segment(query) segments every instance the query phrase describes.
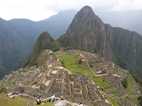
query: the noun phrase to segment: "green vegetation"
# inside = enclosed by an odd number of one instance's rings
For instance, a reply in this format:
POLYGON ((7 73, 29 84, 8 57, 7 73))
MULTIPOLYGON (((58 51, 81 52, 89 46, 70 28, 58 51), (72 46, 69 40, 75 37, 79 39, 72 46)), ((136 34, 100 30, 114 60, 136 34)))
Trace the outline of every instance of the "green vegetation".
MULTIPOLYGON (((113 86, 113 84, 111 80, 107 79, 107 77, 100 75, 96 74, 95 71, 94 67, 90 67, 90 60, 91 62, 91 64, 96 65, 96 67, 104 68, 106 64, 104 64, 100 62, 92 61, 92 60, 93 59, 80 61, 81 59, 80 52, 67 51, 65 52, 57 51, 59 52, 55 52, 55 54, 59 59, 64 67, 68 69, 69 69, 72 74, 85 76, 91 80, 95 82, 96 85, 100 88, 99 91, 100 92, 102 96, 106 97, 106 98, 112 105, 113 106, 121 106, 118 104, 121 104, 121 101, 125 100, 131 102, 131 100, 133 105, 138 104, 138 102, 141 103, 141 99, 137 93, 136 93, 138 89, 137 90, 137 85, 134 79, 131 75, 131 74, 126 71, 125 71, 119 67, 115 66, 114 70, 114 74, 116 74, 120 75, 123 80, 121 82, 123 86, 119 92, 119 88, 113 86), (125 89, 123 89, 124 86, 125 89), (124 95, 123 93, 124 91, 124 95)), ((27 106, 28 103, 31 106, 36 106, 36 102, 35 104, 33 100, 27 100, 26 98, 18 97, 11 99, 6 96, 2 94, 0 94, 0 106, 27 106)), ((0 92, 6 94, 6 89, 4 88, 7 84, 10 86, 14 85, 13 83, 15 82, 13 77, 13 80, 7 81, 1 84, 1 87, 0 92)), ((53 106, 53 104, 46 103, 39 106, 53 106)), ((21 77, 19 74, 20 72, 16 73, 13 74, 16 76, 21 77)), ((41 86, 41 89, 44 89, 44 86, 41 86)), ((120 81, 121 81, 121 79, 117 79, 120 81)), ((109 68, 110 68, 111 71, 111 65, 109 68)), ((44 56, 43 56, 44 58, 46 57, 44 56)), ((46 55, 46 52, 45 53, 46 55)))
MULTIPOLYGON (((97 76, 96 75, 94 71, 89 67, 88 68, 86 64, 86 66, 78 63, 79 59, 79 54, 75 54, 66 52, 57 52, 56 54, 58 58, 59 58, 61 62, 64 66, 66 68, 70 70, 73 74, 77 74, 85 76, 88 78, 89 78, 95 82, 96 84, 97 85, 101 87, 103 91, 104 90, 105 91, 110 89, 110 87, 112 91, 113 89, 113 88, 109 82, 102 77, 100 75, 99 77, 97 76)), ((113 106, 119 106, 115 100, 114 102, 115 98, 114 100, 113 98, 109 100, 112 102, 113 106)))
POLYGON ((142 106, 142 96, 139 96, 138 98, 139 106, 142 106))
POLYGON ((117 99, 116 99, 113 97, 109 97, 109 101, 111 101, 112 105, 113 106, 119 106, 117 99))
MULTIPOLYGON (((79 53, 62 52, 56 52, 57 57, 59 58, 64 67, 70 70, 72 74, 76 74, 86 76, 88 78, 89 78, 95 82, 97 86, 98 85, 103 91, 104 92, 108 92, 112 94, 108 96, 108 100, 112 103, 113 106, 119 106, 119 103, 118 102, 120 98, 120 93, 119 95, 118 89, 114 88, 111 83, 102 76, 96 76, 96 74, 94 70, 95 69, 89 68, 87 64, 79 64, 79 58, 80 60, 79 53)), ((122 82, 122 84, 126 90, 128 95, 131 101, 131 98, 133 102, 134 101, 137 105, 137 96, 134 94, 136 94, 136 90, 135 87, 136 83, 132 76, 128 73, 124 72, 124 70, 121 71, 117 66, 115 70, 119 70, 118 73, 119 74, 123 77, 125 78, 122 82), (127 77, 127 78, 124 77, 128 76, 127 77)), ((123 95, 125 96, 122 96, 122 98, 127 99, 127 95, 123 95)), ((115 71, 116 73, 118 72, 116 71, 115 71)), ((96 62, 95 64, 97 64, 96 62)))
POLYGON ((127 78, 126 78, 122 80, 121 84, 122 84, 124 88, 127 88, 128 86, 127 78))
POLYGON ((20 97, 16 97, 12 99, 6 96, 7 95, 3 93, 1 94, 0 95, 0 106, 53 106, 53 104, 49 103, 42 104, 40 105, 36 105, 36 103, 32 100, 20 97))
POLYGON ((89 68, 85 66, 78 63, 79 59, 79 56, 76 54, 73 55, 69 53, 63 52, 65 53, 58 53, 57 55, 64 66, 64 67, 68 69, 74 74, 78 74, 86 76, 91 76, 92 78, 92 74, 89 68))
POLYGON ((56 54, 60 60, 62 64, 63 64, 65 68, 69 69, 73 74, 76 74, 86 76, 86 77, 92 79, 90 80, 94 80, 96 84, 100 86, 102 88, 107 89, 105 88, 109 88, 112 86, 102 77, 97 77, 95 73, 91 68, 86 65, 79 64, 79 54, 68 53, 66 52, 62 53, 58 52, 56 54))
POLYGON ((28 66, 36 65, 36 62, 35 62, 37 58, 38 56, 39 58, 39 56, 44 50, 49 49, 53 51, 55 51, 59 50, 60 45, 59 42, 53 39, 48 32, 44 32, 42 33, 41 33, 36 42, 33 49, 31 57, 29 59, 25 65, 30 65, 28 66))
POLYGON ((0 89, 0 94, 3 93, 7 93, 7 89, 3 87, 1 88, 0 89))
POLYGON ((133 75, 128 74, 128 78, 127 79, 128 85, 127 89, 128 95, 135 95, 138 89, 137 90, 136 82, 132 76, 133 75))
POLYGON ((106 89, 110 88, 111 86, 111 84, 106 80, 102 77, 95 77, 94 75, 94 79, 95 83, 105 90, 106 89))

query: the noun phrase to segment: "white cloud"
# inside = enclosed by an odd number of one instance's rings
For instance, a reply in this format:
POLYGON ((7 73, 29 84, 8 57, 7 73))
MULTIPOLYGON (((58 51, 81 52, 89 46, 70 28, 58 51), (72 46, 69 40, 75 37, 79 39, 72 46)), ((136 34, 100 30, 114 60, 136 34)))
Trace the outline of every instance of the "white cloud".
POLYGON ((106 10, 108 11, 113 10, 118 11, 135 10, 141 10, 142 8, 142 0, 0 0, 0 15, 1 17, 6 19, 17 18, 28 18, 34 20, 40 20, 46 18, 47 18, 52 15, 57 13, 58 11, 68 9, 77 9, 77 10, 81 8, 81 7, 85 5, 89 5, 93 7, 95 10, 99 11, 99 10, 103 11, 106 10))
POLYGON ((142 0, 116 0, 116 3, 112 9, 113 10, 117 11, 121 11, 134 10, 142 10, 142 0))
POLYGON ((54 3, 49 1, 51 0, 0 0, 0 16, 5 19, 20 18, 26 18, 34 20, 40 20, 48 17, 56 13, 56 11, 53 11, 55 10, 50 8, 57 4, 54 3))

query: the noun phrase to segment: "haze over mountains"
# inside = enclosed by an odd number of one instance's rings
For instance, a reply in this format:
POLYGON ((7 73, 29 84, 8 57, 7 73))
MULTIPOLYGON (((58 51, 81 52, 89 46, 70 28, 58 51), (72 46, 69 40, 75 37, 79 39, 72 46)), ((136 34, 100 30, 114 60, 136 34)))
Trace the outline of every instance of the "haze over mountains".
POLYGON ((37 22, 32 21, 27 19, 15 19, 8 21, 1 19, 0 20, 0 47, 1 45, 0 52, 0 57, 1 55, 0 62, 0 73, 1 71, 0 77, 1 77, 9 71, 12 70, 16 69, 21 66, 22 66, 27 57, 29 57, 30 53, 31 53, 34 42, 41 32, 45 31, 49 31, 55 38, 62 34, 66 29, 70 23, 74 15, 74 11, 69 11, 69 13, 65 11, 66 12, 62 11, 64 12, 59 13, 59 15, 51 17, 48 19, 37 22))

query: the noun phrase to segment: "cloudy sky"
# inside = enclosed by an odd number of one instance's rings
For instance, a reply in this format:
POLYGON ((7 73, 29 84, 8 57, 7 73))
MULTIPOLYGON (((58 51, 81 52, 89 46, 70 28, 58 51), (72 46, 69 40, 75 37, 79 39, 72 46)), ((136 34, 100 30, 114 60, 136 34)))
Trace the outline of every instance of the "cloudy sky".
POLYGON ((73 9, 77 9, 77 10, 81 8, 81 7, 85 5, 89 5, 93 7, 93 9, 101 11, 127 11, 138 10, 142 10, 142 0, 0 0, 0 17, 8 20, 14 18, 26 18, 37 21, 37 20, 41 20, 49 17, 50 16, 55 14, 62 10, 73 9))

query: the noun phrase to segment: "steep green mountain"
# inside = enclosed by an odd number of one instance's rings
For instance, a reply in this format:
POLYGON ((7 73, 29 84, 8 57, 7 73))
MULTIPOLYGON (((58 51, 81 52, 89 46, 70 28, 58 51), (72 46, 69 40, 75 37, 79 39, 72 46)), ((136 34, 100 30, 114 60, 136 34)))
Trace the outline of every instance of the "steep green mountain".
MULTIPOLYGON (((108 49, 104 49, 106 48, 105 46, 109 46, 109 43, 108 45, 104 45, 106 44, 106 38, 107 40, 109 36, 106 36, 106 31, 104 23, 101 20, 93 11, 89 6, 86 6, 80 10, 75 17, 69 27, 67 31, 64 35, 59 38, 59 40, 61 43, 63 47, 69 48, 73 48, 86 50, 94 52, 100 52, 98 53, 102 56, 104 56, 104 54, 108 54, 106 53, 108 49)), ((108 57, 110 56, 105 56, 108 57)), ((110 47, 106 47, 108 48, 110 47)))
POLYGON ((8 21, 1 19, 0 20, 0 78, 1 78, 6 74, 7 74, 11 71, 23 66, 27 60, 27 58, 31 53, 33 45, 35 41, 38 37, 41 32, 48 31, 55 37, 59 36, 60 34, 64 32, 71 21, 73 17, 73 15, 68 15, 70 14, 74 14, 74 11, 67 12, 63 11, 56 15, 51 17, 52 18, 47 19, 37 22, 32 21, 27 19, 13 19, 8 21), (62 18, 64 15, 66 18, 67 19, 62 18))
POLYGON ((142 38, 138 33, 130 31, 120 28, 116 28, 102 22, 100 18, 96 15, 90 7, 86 6, 80 10, 75 17, 69 27, 65 34, 59 38, 59 42, 61 43, 62 47, 76 49, 80 49, 98 53, 99 55, 104 57, 106 60, 113 61, 124 68, 126 68, 132 71, 138 80, 141 81, 141 68, 142 70, 141 60, 140 56, 142 52, 141 46, 142 38))
POLYGON ((33 52, 30 59, 29 60, 27 64, 30 65, 37 64, 36 61, 37 58, 40 53, 45 49, 49 49, 55 51, 59 49, 59 45, 58 42, 51 37, 48 32, 44 32, 42 33, 41 33, 37 40, 37 41, 34 46, 33 51, 33 52))

